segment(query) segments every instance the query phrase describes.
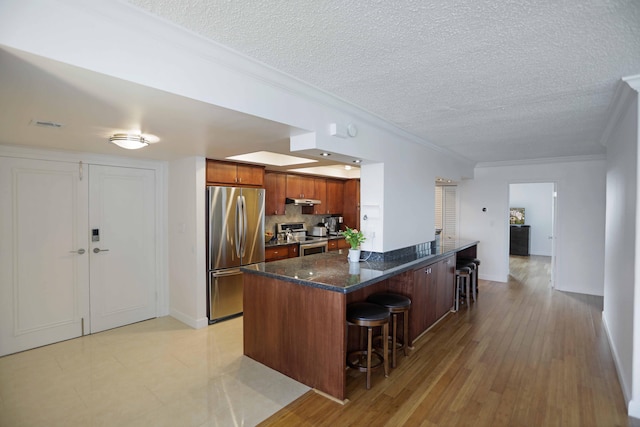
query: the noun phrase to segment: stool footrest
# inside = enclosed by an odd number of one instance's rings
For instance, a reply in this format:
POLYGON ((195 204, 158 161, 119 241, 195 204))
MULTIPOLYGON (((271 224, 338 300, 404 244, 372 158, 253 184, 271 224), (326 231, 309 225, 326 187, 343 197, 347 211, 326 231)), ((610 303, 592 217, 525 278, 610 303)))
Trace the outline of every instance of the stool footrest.
MULTIPOLYGON (((349 353, 347 357, 347 365, 351 368, 359 370, 361 372, 367 372, 367 350, 362 350, 360 351, 354 351, 349 353)), ((370 369, 373 370, 380 367, 384 365, 384 357, 379 351, 373 350, 371 354, 372 361, 370 369)))

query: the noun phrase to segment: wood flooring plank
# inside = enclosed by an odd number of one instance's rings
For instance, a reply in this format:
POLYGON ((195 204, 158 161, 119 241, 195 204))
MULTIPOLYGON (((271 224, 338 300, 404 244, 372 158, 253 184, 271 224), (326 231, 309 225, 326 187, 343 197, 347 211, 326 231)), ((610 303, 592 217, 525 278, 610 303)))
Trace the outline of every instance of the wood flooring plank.
POLYGON ((371 391, 364 388, 364 373, 347 370, 347 395, 350 401, 343 406, 311 391, 263 422, 261 426, 418 426, 437 427, 460 426, 629 426, 630 422, 601 319, 602 297, 559 292, 549 288, 549 257, 511 257, 509 283, 480 280, 478 301, 456 313, 450 313, 415 342, 409 357, 399 356, 397 368, 385 379, 379 370, 373 374, 371 391))

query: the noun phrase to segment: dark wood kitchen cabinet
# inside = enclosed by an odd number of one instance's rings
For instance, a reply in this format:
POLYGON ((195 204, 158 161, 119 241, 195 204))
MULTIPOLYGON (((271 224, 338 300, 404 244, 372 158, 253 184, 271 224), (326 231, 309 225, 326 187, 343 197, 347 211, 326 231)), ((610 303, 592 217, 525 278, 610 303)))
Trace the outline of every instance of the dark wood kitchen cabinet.
POLYGON ((320 200, 321 204, 312 206, 302 206, 302 214, 326 215, 342 214, 344 199, 344 182, 340 180, 334 179, 315 178, 314 185, 314 199, 320 200))
POLYGON ((264 166, 251 165, 245 164, 207 159, 206 164, 206 180, 208 185, 226 185, 256 187, 263 187, 264 181, 265 170, 264 166))
POLYGON ((454 298, 455 256, 451 256, 434 263, 422 266, 413 270, 413 282, 409 288, 409 292, 412 303, 410 314, 409 336, 412 342, 450 311, 453 306, 454 298))
POLYGON ((286 197, 291 198, 302 198, 311 199, 315 197, 315 178, 310 176, 297 175, 293 174, 286 174, 286 197))
POLYGON ((343 202, 342 213, 344 226, 348 226, 350 228, 360 229, 360 179, 351 179, 344 182, 343 202))
MULTIPOLYGON (((314 177, 314 186, 313 199, 319 200, 321 204, 317 204, 312 206, 301 206, 301 213, 304 214, 320 215, 325 214, 327 193, 327 180, 323 178, 314 177)), ((304 198, 312 198, 304 196, 304 198)))
POLYGON ((344 198, 344 182, 340 180, 328 179, 326 181, 326 214, 343 214, 344 198))
POLYGON ((286 174, 275 172, 266 172, 264 177, 265 197, 265 215, 285 215, 286 184, 286 174))
POLYGON ((436 320, 439 319, 445 315, 452 309, 454 304, 455 278, 455 264, 456 266, 455 256, 451 256, 441 260, 436 264, 437 270, 435 308, 435 314, 436 320))
POLYGON ((274 246, 265 248, 265 262, 269 262, 289 258, 293 258, 299 256, 299 243, 291 243, 293 244, 274 246))

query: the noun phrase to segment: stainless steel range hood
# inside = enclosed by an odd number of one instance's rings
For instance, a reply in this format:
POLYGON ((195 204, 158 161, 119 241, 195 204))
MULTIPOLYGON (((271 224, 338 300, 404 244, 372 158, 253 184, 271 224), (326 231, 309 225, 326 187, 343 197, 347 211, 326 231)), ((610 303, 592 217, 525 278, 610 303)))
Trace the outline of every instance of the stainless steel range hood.
POLYGON ((316 199, 298 199, 286 198, 285 203, 287 204, 291 204, 303 206, 310 206, 317 205, 321 204, 321 201, 316 199))

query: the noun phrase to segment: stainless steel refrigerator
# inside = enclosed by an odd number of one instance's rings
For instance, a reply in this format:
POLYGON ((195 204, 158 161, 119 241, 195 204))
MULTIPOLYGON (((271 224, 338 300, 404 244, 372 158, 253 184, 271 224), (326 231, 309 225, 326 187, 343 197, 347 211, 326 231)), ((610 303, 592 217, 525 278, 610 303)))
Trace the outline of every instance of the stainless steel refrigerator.
POLYGON ((208 308, 209 324, 242 314, 243 287, 241 266, 251 266, 264 261, 264 235, 265 189, 208 186, 207 190, 208 246, 208 308))

